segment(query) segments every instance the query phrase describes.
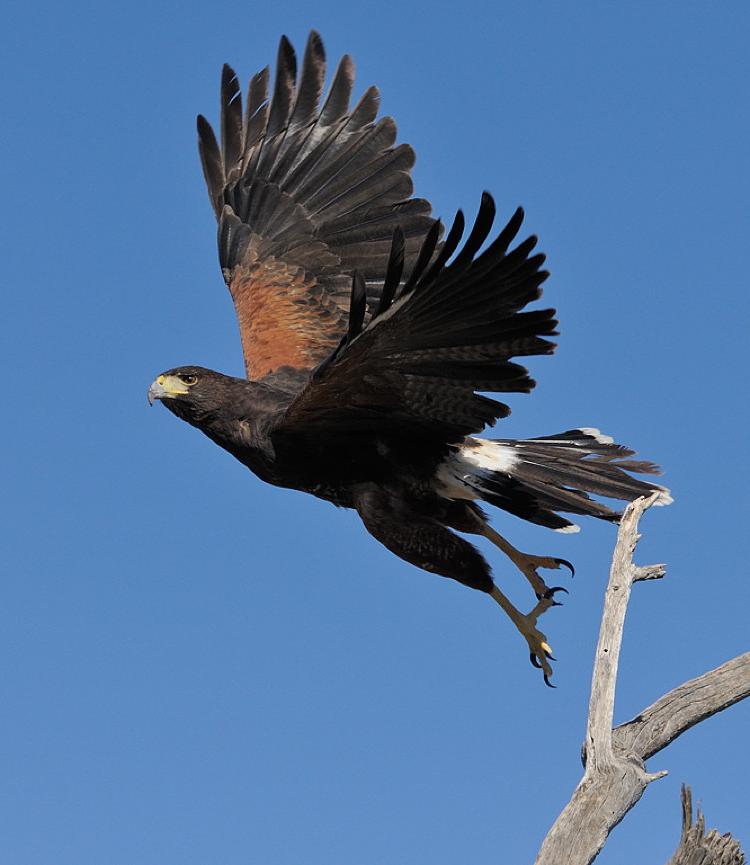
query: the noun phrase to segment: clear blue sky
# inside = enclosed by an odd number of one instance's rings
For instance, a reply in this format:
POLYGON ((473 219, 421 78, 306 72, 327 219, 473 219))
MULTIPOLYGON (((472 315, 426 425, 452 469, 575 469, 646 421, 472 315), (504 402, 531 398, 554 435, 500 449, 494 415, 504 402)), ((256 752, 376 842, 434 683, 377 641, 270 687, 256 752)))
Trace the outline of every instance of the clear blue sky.
MULTIPOLYGON (((677 503, 646 515, 639 560, 668 562, 668 579, 637 587, 628 615, 616 718, 623 722, 666 690, 748 649, 748 261, 750 18, 747 3, 639 2, 395 4, 187 2, 6 3, 2 79, 3 444, 0 763, 0 862, 10 865, 479 865, 527 863, 577 781, 593 650, 614 531, 589 521, 580 535, 561 536, 497 514, 496 525, 523 549, 571 558, 578 570, 568 602, 543 622, 558 657, 556 692, 545 689, 512 626, 484 596, 402 564, 368 537, 354 516, 300 494, 266 488, 228 455, 144 397, 150 380, 165 368, 190 361, 239 375, 242 363, 233 311, 218 270, 214 226, 195 150, 194 114, 216 115, 220 65, 231 61, 244 79, 273 59, 282 31, 301 49, 310 26, 321 30, 331 63, 347 50, 357 61, 359 89, 376 82, 404 140, 417 148, 416 187, 442 215, 475 210, 482 189, 493 192, 504 215, 521 203, 553 271, 544 299, 560 310, 559 353, 533 362, 537 391, 512 399, 514 414, 497 432, 517 437, 596 425, 664 465, 677 503)), ((670 771, 615 831, 601 863, 664 862, 677 842, 680 781, 690 781, 711 822, 750 841, 747 734, 750 706, 739 706, 693 730, 649 764, 670 771)), ((529 592, 505 560, 491 553, 499 581, 520 604, 529 592)))

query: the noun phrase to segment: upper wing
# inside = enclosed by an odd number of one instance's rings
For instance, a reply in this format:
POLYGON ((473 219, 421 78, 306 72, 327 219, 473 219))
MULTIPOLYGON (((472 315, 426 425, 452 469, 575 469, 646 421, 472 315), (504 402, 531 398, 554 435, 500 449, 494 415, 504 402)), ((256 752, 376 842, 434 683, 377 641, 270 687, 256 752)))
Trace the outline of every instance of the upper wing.
POLYGON ((548 274, 540 269, 545 255, 530 255, 537 241, 532 236, 507 252, 521 225, 523 213, 519 208, 504 229, 480 256, 474 257, 491 230, 495 211, 493 199, 485 192, 475 224, 464 246, 449 265, 445 264, 457 247, 465 226, 460 212, 437 258, 433 258, 438 234, 432 229, 407 282, 398 290, 403 264, 403 238, 396 231, 379 308, 363 328, 364 287, 354 275, 348 335, 278 421, 272 436, 280 441, 290 436, 364 430, 401 435, 419 433, 436 442, 457 441, 508 414, 509 407, 476 392, 528 392, 535 385, 524 367, 509 360, 514 357, 552 353, 555 345, 543 337, 555 335, 554 309, 520 311, 542 295, 540 286, 548 274))
POLYGON ((397 129, 391 117, 374 123, 379 103, 377 88, 368 89, 353 111, 348 108, 354 77, 352 60, 346 56, 341 59, 325 103, 319 108, 325 73, 325 55, 320 37, 313 31, 309 37, 298 82, 295 53, 286 37, 281 37, 273 96, 268 102, 268 68, 251 78, 244 117, 239 83, 233 70, 225 65, 222 75, 220 145, 205 117, 198 116, 199 148, 209 194, 219 224, 218 237, 220 263, 237 311, 248 378, 259 379, 285 366, 309 371, 328 355, 345 330, 352 270, 360 272, 369 286, 371 304, 383 280, 393 231, 397 226, 405 233, 407 256, 415 256, 433 222, 429 201, 409 198, 413 188, 409 172, 416 158, 408 145, 393 146, 397 129))

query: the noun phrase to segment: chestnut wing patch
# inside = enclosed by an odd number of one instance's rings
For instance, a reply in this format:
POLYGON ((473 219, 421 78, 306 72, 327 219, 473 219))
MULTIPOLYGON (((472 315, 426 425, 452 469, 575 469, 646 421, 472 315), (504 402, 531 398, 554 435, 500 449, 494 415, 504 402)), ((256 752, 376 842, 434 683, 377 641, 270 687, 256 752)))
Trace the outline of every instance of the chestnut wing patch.
POLYGON ((318 365, 332 350, 346 326, 346 313, 331 298, 327 290, 318 284, 317 278, 303 268, 272 257, 264 261, 256 261, 236 267, 230 280, 229 287, 238 317, 245 361, 247 378, 257 380, 285 366, 308 369, 318 365))
POLYGON ((354 79, 352 60, 347 56, 341 59, 324 100, 325 55, 319 35, 311 32, 298 76, 295 52, 285 36, 280 43, 274 84, 269 98, 269 77, 267 68, 251 78, 244 113, 239 82, 233 70, 225 65, 221 85, 221 114, 218 137, 203 116, 198 117, 199 149, 210 199, 219 223, 218 239, 220 264, 238 314, 247 374, 252 379, 263 378, 286 366, 305 374, 331 354, 346 331, 348 305, 354 270, 365 280, 367 318, 379 301, 394 230, 403 233, 406 264, 412 264, 434 222, 429 201, 411 197, 414 154, 409 145, 395 145, 396 125, 390 117, 378 120, 379 94, 374 86, 366 90, 357 104, 349 108, 354 79))

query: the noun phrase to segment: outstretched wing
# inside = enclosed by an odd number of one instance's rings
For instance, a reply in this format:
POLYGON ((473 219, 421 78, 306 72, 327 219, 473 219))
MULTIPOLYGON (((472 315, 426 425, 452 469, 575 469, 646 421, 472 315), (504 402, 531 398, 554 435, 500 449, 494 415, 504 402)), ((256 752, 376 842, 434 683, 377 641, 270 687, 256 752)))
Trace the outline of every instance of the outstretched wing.
POLYGON ((520 311, 542 295, 540 286, 548 274, 542 268, 544 254, 531 255, 537 239, 532 236, 508 252, 524 218, 520 207, 502 231, 480 256, 475 257, 492 228, 495 210, 492 198, 485 192, 475 224, 461 251, 447 264, 463 235, 464 221, 460 211, 436 259, 437 230, 431 230, 407 282, 402 285, 403 237, 396 231, 379 307, 368 323, 363 327, 363 286, 360 278, 354 277, 348 333, 340 346, 315 373, 311 381, 277 422, 274 438, 367 430, 382 434, 407 435, 418 433, 433 442, 455 442, 510 413, 508 406, 476 392, 529 392, 535 384, 524 367, 510 360, 514 357, 552 353, 555 345, 545 338, 555 334, 554 309, 520 311))
POLYGON ((390 117, 374 122, 380 101, 376 87, 368 89, 354 109, 348 109, 354 78, 352 59, 345 55, 340 62, 324 104, 319 106, 325 75, 325 57, 320 35, 311 31, 298 81, 295 53, 286 37, 281 38, 273 94, 268 102, 268 68, 251 78, 244 115, 239 84, 233 69, 225 65, 222 74, 220 144, 205 117, 198 116, 199 148, 210 199, 217 217, 220 264, 236 308, 248 378, 259 379, 287 367, 308 372, 328 355, 346 329, 349 289, 355 268, 366 281, 370 305, 377 300, 377 289, 382 284, 393 232, 398 226, 406 238, 406 255, 414 257, 433 223, 429 201, 409 198, 413 188, 409 172, 416 158, 408 144, 395 147, 396 125, 390 117))

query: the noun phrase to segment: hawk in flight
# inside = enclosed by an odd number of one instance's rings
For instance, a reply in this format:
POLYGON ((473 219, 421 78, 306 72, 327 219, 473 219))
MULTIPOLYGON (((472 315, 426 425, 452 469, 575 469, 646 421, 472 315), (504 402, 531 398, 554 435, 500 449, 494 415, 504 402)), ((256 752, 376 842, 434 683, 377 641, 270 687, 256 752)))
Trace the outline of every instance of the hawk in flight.
POLYGON ((217 218, 219 261, 237 313, 247 376, 241 379, 192 365, 167 370, 151 384, 147 396, 197 428, 268 483, 304 491, 357 512, 370 534, 403 560, 488 594, 509 616, 527 642, 531 659, 550 684, 552 650, 536 623, 562 589, 545 583, 538 569, 573 567, 564 559, 523 554, 492 528, 479 502, 486 502, 530 522, 565 532, 578 530, 565 514, 588 515, 616 523, 620 514, 590 495, 627 501, 658 491, 662 504, 670 501, 667 489, 632 477, 631 473, 656 473, 653 463, 631 459, 633 452, 589 427, 523 440, 477 438, 476 434, 510 413, 508 405, 482 394, 529 392, 535 384, 517 358, 552 353, 556 324, 553 309, 527 309, 538 298, 547 275, 533 236, 516 242, 524 214, 519 208, 499 232, 492 232, 496 205, 486 192, 467 238, 460 210, 445 236, 426 199, 412 197, 413 149, 396 143, 396 125, 390 117, 378 119, 379 93, 372 87, 350 108, 354 76, 351 58, 342 57, 324 101, 325 53, 318 33, 310 33, 299 75, 292 45, 282 37, 271 95, 267 67, 250 80, 244 112, 237 75, 226 65, 222 71, 219 137, 203 116, 198 116, 198 143, 210 200, 217 218), (493 581, 490 566, 474 545, 456 533, 485 536, 505 553, 531 584, 537 602, 527 614, 516 609, 493 581))

